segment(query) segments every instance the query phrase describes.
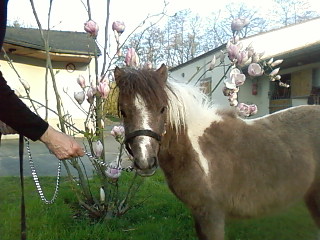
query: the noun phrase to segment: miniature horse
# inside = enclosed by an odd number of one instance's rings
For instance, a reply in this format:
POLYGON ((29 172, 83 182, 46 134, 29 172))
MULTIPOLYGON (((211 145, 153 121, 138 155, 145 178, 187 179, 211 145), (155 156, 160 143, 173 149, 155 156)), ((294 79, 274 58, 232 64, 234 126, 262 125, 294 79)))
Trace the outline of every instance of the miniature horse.
POLYGON ((302 106, 292 108, 252 120, 243 120, 232 110, 220 110, 214 107, 201 91, 192 86, 167 80, 167 67, 163 65, 157 70, 139 70, 116 67, 114 73, 119 92, 118 107, 123 118, 126 136, 125 141, 128 151, 133 155, 136 171, 142 176, 151 176, 159 164, 163 171, 172 192, 189 207, 194 218, 196 230, 199 239, 208 240, 224 240, 225 219, 230 217, 245 218, 260 216, 287 206, 303 198, 316 223, 320 228, 320 165, 320 136, 318 132, 320 120, 320 106, 302 106))

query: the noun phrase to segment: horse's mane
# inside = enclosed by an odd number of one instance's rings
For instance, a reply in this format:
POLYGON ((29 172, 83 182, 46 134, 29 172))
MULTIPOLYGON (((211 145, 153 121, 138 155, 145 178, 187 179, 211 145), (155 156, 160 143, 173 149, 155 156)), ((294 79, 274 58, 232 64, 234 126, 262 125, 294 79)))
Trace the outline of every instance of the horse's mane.
POLYGON ((178 82, 170 78, 166 82, 153 70, 142 69, 124 68, 123 74, 121 76, 121 81, 118 81, 117 85, 123 94, 131 96, 138 94, 147 102, 152 103, 160 103, 168 106, 168 121, 171 126, 178 131, 192 126, 192 124, 198 124, 204 122, 204 124, 209 124, 213 121, 217 121, 221 119, 217 114, 212 102, 199 88, 190 84, 178 82))
POLYGON ((203 93, 199 87, 194 86, 190 84, 182 83, 177 82, 169 78, 167 82, 167 87, 166 91, 168 96, 169 123, 178 131, 185 127, 190 126, 193 124, 210 119, 213 121, 215 120, 213 119, 220 120, 220 118, 216 113, 216 109, 213 104, 213 102, 209 99, 207 95, 203 93))

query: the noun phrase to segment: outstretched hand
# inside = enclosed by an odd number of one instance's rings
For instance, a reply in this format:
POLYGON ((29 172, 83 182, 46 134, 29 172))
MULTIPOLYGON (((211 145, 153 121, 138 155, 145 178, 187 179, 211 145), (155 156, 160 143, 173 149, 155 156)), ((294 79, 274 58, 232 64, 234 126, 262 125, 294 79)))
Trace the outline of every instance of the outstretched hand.
POLYGON ((40 139, 47 147, 58 159, 63 160, 72 158, 77 157, 84 156, 84 150, 76 140, 70 136, 56 130, 50 126, 49 126, 45 133, 42 135, 40 139))

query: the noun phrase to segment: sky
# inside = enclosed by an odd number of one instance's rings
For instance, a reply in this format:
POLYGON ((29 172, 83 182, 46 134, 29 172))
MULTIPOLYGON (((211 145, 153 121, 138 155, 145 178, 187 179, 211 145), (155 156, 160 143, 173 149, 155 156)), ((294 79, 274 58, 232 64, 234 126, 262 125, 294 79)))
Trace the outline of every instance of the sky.
MULTIPOLYGON (((151 15, 159 12, 162 8, 164 4, 164 1, 168 1, 168 14, 171 15, 180 10, 190 8, 193 12, 202 16, 207 16, 212 12, 223 7, 233 0, 214 1, 202 0, 190 1, 184 0, 111 0, 111 8, 110 15, 111 21, 120 20, 125 22, 129 29, 133 28, 141 22, 148 14, 151 15)), ((87 0, 53 0, 52 19, 52 25, 58 30, 62 30, 83 31, 83 24, 88 18, 83 2, 87 3, 87 0)), ((36 26, 30 3, 30 0, 9 0, 8 18, 10 23, 16 20, 23 23, 27 26, 36 26)), ((91 0, 92 16, 93 20, 104 25, 106 13, 106 0, 91 0)), ((43 24, 46 25, 47 13, 49 0, 33 0, 40 19, 43 24)), ((244 0, 249 5, 261 8, 261 1, 251 0, 244 0)), ((320 5, 319 0, 309 0, 312 7, 320 9, 320 5)), ((262 7, 270 7, 272 0, 264 0, 262 7)))
MULTIPOLYGON (((129 30, 134 28, 149 15, 159 13, 164 5, 164 0, 111 0, 110 13, 111 22, 115 20, 119 20, 124 21, 129 30)), ((82 2, 86 2, 86 0, 53 0, 52 19, 52 25, 58 30, 66 30, 83 31, 83 23, 89 18, 82 2)), ((27 26, 36 26, 36 25, 29 0, 9 0, 8 18, 11 23, 15 20, 17 20, 27 26), (16 6, 19 6, 18 10, 16 6)), ((197 0, 198 3, 196 7, 191 5, 192 1, 178 0, 167 0, 169 3, 168 8, 168 14, 172 15, 179 10, 187 8, 192 8, 193 11, 202 14, 208 14, 209 10, 206 6, 206 0, 197 0)), ((106 14, 106 0, 91 0, 91 4, 92 18, 102 26, 104 25, 106 14)), ((35 6, 42 23, 46 24, 48 4, 49 0, 34 0, 35 6)))
MULTIPOLYGON (((125 22, 126 28, 122 38, 123 39, 137 27, 148 16, 160 13, 164 6, 164 0, 116 0, 111 0, 110 11, 110 23, 117 20, 125 22)), ((84 6, 87 0, 53 0, 53 6, 51 14, 51 29, 55 30, 72 31, 77 31, 84 32, 83 28, 84 24, 88 19, 88 15, 84 6)), ((208 16, 213 12, 223 8, 233 0, 214 1, 202 0, 191 1, 183 0, 165 0, 168 4, 167 9, 167 15, 173 15, 178 11, 190 8, 194 14, 198 14, 202 17, 208 16)), ((8 21, 10 25, 16 20, 25 27, 37 27, 37 25, 31 7, 30 0, 9 0, 8 11, 8 21)), ((90 0, 91 5, 92 19, 97 22, 100 27, 98 38, 98 42, 103 42, 104 30, 106 15, 106 0, 90 0)), ((43 28, 47 28, 47 19, 49 0, 33 0, 35 7, 43 28)), ((245 3, 254 8, 255 7, 261 8, 261 1, 251 0, 244 0, 245 3)), ((320 11, 320 0, 309 0, 310 4, 314 10, 320 11)), ((272 0, 263 0, 263 7, 267 7, 272 9, 272 0)), ((150 19, 155 21, 155 18, 150 19)))
MULTIPOLYGON (((182 0, 111 0, 110 11, 110 22, 118 20, 122 21, 126 24, 126 29, 125 33, 128 34, 134 30, 147 16, 159 13, 164 5, 164 1, 168 2, 167 11, 168 15, 172 15, 176 12, 181 10, 190 8, 193 13, 198 14, 202 17, 208 16, 213 12, 229 4, 232 0, 215 1, 201 0, 192 1, 182 0)), ((83 25, 88 19, 88 15, 84 6, 87 0, 53 0, 53 7, 51 15, 51 28, 55 30, 74 31, 83 31, 83 25)), ((8 11, 8 20, 10 25, 16 20, 25 27, 37 27, 37 25, 31 7, 30 0, 9 0, 8 11)), ((91 0, 92 19, 98 23, 101 31, 103 31, 106 17, 106 0, 91 0)), ((49 0, 33 0, 37 13, 44 28, 47 28, 47 16, 49 0)), ((261 8, 261 1, 251 0, 245 0, 246 4, 253 7, 257 7, 261 8)), ((320 0, 309 0, 313 9, 320 9, 320 0)), ((270 8, 273 0, 264 0, 262 6, 270 8)))

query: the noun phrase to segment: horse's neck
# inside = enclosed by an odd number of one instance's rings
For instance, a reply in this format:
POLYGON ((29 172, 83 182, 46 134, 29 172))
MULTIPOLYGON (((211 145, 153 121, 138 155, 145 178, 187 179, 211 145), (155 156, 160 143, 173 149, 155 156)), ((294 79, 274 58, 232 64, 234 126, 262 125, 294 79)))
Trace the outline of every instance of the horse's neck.
POLYGON ((164 171, 173 171, 182 167, 184 168, 188 166, 192 162, 190 158, 194 159, 194 154, 192 146, 190 141, 185 130, 175 131, 177 130, 172 128, 168 127, 166 133, 163 137, 161 144, 159 155, 159 162, 161 166, 164 171))

